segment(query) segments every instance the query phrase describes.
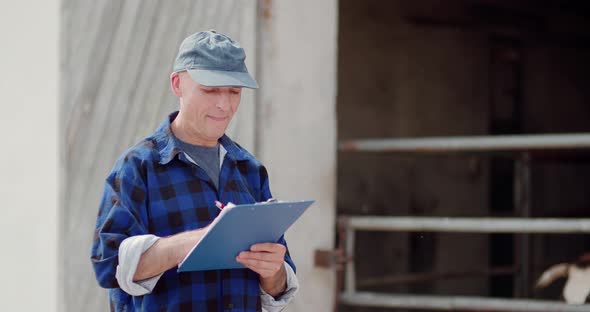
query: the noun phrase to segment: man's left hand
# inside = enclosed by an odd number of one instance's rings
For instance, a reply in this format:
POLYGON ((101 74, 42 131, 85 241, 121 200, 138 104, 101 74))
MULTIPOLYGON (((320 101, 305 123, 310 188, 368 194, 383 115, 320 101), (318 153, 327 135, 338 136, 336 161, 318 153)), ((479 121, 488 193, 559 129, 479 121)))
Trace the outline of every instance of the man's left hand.
POLYGON ((284 245, 275 243, 262 243, 252 245, 249 251, 241 252, 235 260, 259 274, 261 279, 260 283, 264 290, 272 296, 276 296, 281 293, 286 289, 286 271, 284 267, 284 259, 286 251, 286 247, 284 245))
POLYGON ((259 274, 261 278, 269 278, 274 276, 280 272, 283 267, 283 264, 286 251, 286 247, 282 244, 270 243, 262 243, 258 244, 251 245, 250 251, 241 252, 236 259, 239 262, 259 274))

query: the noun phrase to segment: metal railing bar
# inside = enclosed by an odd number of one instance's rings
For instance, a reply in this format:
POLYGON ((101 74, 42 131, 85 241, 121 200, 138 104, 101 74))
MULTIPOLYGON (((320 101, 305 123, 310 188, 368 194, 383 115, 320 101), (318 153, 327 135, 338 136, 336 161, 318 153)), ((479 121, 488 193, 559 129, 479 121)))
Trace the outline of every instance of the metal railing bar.
POLYGON ((441 311, 475 311, 498 312, 502 311, 523 312, 586 312, 590 310, 590 305, 572 305, 550 301, 540 300, 506 299, 478 297, 456 296, 441 296, 398 294, 384 294, 365 292, 356 292, 354 293, 343 293, 340 297, 340 303, 356 306, 371 307, 401 308, 404 309, 427 309, 441 311))
POLYGON ((533 219, 527 218, 497 218, 487 217, 475 218, 453 217, 408 217, 376 216, 342 216, 338 218, 340 226, 357 230, 376 231, 436 232, 460 232, 483 233, 534 233, 541 234, 554 233, 552 234, 590 233, 590 219, 577 219, 537 218, 533 219))
POLYGON ((518 135, 472 136, 445 137, 407 138, 393 139, 395 138, 373 139, 345 140, 339 143, 339 151, 371 152, 427 153, 483 152, 550 150, 590 149, 590 133, 571 133, 569 134, 552 134, 518 135))

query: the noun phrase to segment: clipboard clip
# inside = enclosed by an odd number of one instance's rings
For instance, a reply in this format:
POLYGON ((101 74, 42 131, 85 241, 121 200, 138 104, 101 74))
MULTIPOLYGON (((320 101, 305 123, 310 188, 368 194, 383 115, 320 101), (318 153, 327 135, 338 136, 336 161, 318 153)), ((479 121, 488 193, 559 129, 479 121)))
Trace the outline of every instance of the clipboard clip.
MULTIPOLYGON (((226 203, 228 204, 223 204, 223 203, 217 200, 215 202, 215 206, 221 210, 229 206, 234 206, 236 205, 231 202, 226 203)), ((261 203, 264 203, 277 202, 278 200, 274 198, 270 198, 266 201, 261 203)))

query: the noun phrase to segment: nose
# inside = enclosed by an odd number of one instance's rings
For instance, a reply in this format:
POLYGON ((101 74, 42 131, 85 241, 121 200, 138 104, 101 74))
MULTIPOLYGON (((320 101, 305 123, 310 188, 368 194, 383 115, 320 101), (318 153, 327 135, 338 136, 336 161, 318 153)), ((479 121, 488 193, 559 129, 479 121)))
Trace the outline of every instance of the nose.
POLYGON ((231 103, 231 98, 229 93, 223 92, 219 95, 218 101, 216 103, 216 107, 220 109, 221 110, 225 111, 229 110, 231 103))

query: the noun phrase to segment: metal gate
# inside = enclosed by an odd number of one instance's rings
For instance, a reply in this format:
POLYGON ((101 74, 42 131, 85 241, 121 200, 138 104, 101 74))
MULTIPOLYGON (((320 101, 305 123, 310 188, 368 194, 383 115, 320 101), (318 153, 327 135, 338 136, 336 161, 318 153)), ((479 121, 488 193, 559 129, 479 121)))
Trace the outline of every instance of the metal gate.
MULTIPOLYGON (((522 218, 490 218, 398 217, 368 216, 340 216, 338 222, 339 244, 338 257, 327 258, 328 254, 320 252, 316 253, 316 264, 325 266, 336 263, 340 269, 339 280, 344 289, 343 293, 337 294, 339 303, 357 306, 441 310, 445 311, 472 310, 501 311, 589 311, 590 305, 572 305, 551 301, 514 299, 501 299, 480 297, 386 294, 356 291, 354 246, 355 247, 355 231, 383 231, 414 232, 418 231, 468 233, 521 233, 520 265, 526 265, 529 255, 527 234, 558 234, 590 233, 590 219, 578 219, 540 218, 530 219, 530 191, 531 153, 537 151, 556 151, 590 149, 590 133, 574 134, 515 135, 464 137, 452 137, 409 139, 387 139, 353 140, 341 142, 339 148, 343 152, 417 154, 446 154, 485 153, 517 154, 520 160, 514 178, 518 190, 518 202, 524 214, 522 218)), ((444 275, 435 276, 429 275, 425 279, 445 278, 444 275)), ((528 270, 521 270, 526 275, 528 270)))

